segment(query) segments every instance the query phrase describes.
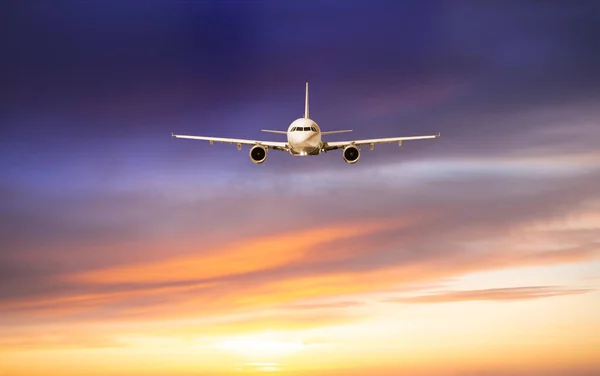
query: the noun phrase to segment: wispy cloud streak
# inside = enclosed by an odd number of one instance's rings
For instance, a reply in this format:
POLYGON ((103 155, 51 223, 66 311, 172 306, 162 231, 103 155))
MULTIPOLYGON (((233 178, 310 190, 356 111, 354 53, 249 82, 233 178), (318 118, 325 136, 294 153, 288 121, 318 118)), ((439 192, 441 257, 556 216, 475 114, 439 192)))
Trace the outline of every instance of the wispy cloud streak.
POLYGON ((490 289, 455 291, 444 291, 423 295, 393 298, 385 300, 386 302, 409 303, 445 303, 465 301, 512 301, 554 297, 559 296, 588 293, 595 290, 583 288, 575 289, 556 286, 528 286, 524 287, 500 288, 490 289))

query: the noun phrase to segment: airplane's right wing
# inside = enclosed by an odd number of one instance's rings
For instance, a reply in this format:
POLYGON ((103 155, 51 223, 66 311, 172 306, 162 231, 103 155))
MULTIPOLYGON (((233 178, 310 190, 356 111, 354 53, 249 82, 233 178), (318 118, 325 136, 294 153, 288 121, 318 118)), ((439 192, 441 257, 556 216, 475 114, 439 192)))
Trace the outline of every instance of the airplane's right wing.
POLYGON ((384 138, 372 139, 368 139, 349 141, 343 141, 325 142, 323 147, 325 151, 328 151, 343 148, 350 145, 360 146, 363 145, 370 145, 372 146, 376 144, 387 143, 396 143, 396 142, 400 144, 404 141, 409 140, 432 139, 440 137, 439 133, 435 135, 400 137, 384 138))
POLYGON ((224 138, 215 137, 197 136, 184 135, 172 134, 172 138, 177 138, 198 140, 209 141, 211 145, 215 142, 234 144, 238 144, 238 149, 241 149, 241 145, 248 145, 252 146, 256 145, 260 145, 276 150, 284 151, 288 151, 288 146, 286 142, 282 142, 264 141, 244 139, 224 138))

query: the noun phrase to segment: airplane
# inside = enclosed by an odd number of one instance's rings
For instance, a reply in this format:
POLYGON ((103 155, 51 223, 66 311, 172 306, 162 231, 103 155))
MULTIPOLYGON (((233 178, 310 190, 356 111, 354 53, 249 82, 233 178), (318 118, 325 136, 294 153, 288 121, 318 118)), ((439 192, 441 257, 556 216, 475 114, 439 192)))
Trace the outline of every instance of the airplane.
POLYGON ((382 138, 345 141, 323 141, 322 136, 349 132, 353 130, 322 131, 315 121, 309 117, 309 97, 308 82, 306 82, 305 105, 304 117, 294 120, 289 126, 287 131, 271 130, 260 130, 264 132, 287 135, 287 142, 279 142, 229 138, 183 135, 171 133, 173 138, 200 140, 209 141, 211 146, 215 142, 237 144, 237 149, 241 150, 243 144, 251 146, 249 154, 251 161, 256 164, 262 164, 267 158, 268 149, 278 150, 289 153, 294 156, 314 156, 334 150, 343 149, 342 157, 347 164, 356 164, 360 157, 360 146, 369 145, 372 151, 375 144, 390 143, 397 143, 402 146, 402 141, 439 138, 442 134, 419 136, 382 138))

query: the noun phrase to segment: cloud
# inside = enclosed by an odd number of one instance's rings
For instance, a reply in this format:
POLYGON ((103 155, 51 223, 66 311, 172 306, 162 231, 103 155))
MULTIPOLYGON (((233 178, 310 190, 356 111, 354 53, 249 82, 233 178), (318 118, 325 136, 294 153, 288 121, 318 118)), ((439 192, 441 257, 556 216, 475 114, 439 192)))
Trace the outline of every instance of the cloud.
MULTIPOLYGON (((393 165, 361 171, 364 181, 347 172, 334 171, 312 182, 320 189, 311 192, 310 175, 297 172, 256 192, 239 186, 226 189, 207 188, 195 198, 173 199, 156 195, 112 192, 76 200, 58 197, 42 204, 49 213, 57 213, 53 218, 40 217, 39 228, 48 227, 43 244, 26 233, 35 233, 32 228, 5 244, 20 245, 3 249, 0 257, 4 257, 0 301, 14 323, 17 317, 53 317, 57 320, 93 320, 110 312, 112 318, 131 320, 146 316, 181 317, 222 314, 234 307, 240 311, 284 305, 318 304, 307 300, 389 290, 416 283, 427 284, 473 272, 530 265, 547 265, 595 260, 600 255, 594 232, 598 225, 594 214, 599 175, 579 172, 566 179, 554 169, 536 176, 534 164, 515 174, 511 160, 488 174, 478 164, 446 159, 442 171, 454 168, 453 173, 436 172, 436 164, 393 165), (74 223, 86 234, 98 233, 97 238, 70 237, 74 223), (120 228, 114 238, 110 235, 116 219, 120 228), (352 189, 339 189, 347 179, 352 189), (550 231, 555 227, 564 228, 561 232, 550 231)), ((33 216, 38 205, 33 197, 31 205, 15 190, 12 211, 33 216)))
MULTIPOLYGON (((134 265, 123 268, 105 270, 98 272, 89 272, 73 276, 74 281, 81 282, 112 283, 125 282, 135 283, 140 282, 162 282, 186 280, 194 278, 211 279, 229 275, 244 274, 263 269, 267 270, 277 266, 292 263, 301 259, 316 246, 332 244, 348 238, 352 239, 367 235, 371 235, 393 225, 389 223, 372 223, 364 222, 360 224, 352 223, 342 223, 323 228, 314 228, 305 230, 301 228, 285 233, 232 244, 223 244, 215 249, 203 251, 201 255, 196 257, 183 257, 178 259, 147 264, 134 265)), ((321 254, 321 260, 328 260, 328 254, 321 254)))
MULTIPOLYGON (((88 322, 77 331, 73 332, 73 323, 82 321, 79 316, 65 320, 59 315, 53 315, 54 320, 29 320, 28 325, 21 325, 22 321, 4 326, 3 336, 0 340, 0 350, 13 351, 43 349, 88 349, 121 347, 126 348, 134 347, 136 343, 154 339, 163 339, 177 342, 187 346, 208 344, 215 338, 264 332, 287 332, 348 324, 365 318, 364 314, 347 311, 328 311, 279 308, 266 310, 243 312, 222 312, 218 315, 194 315, 186 317, 179 316, 171 317, 162 315, 155 309, 149 311, 147 315, 137 316, 135 320, 127 320, 127 316, 121 316, 117 319, 107 316, 105 320, 88 322)), ((322 339, 315 338, 305 343, 316 344, 327 343, 322 339)), ((28 314, 19 318, 31 318, 28 314)))
POLYGON ((360 306, 366 304, 362 302, 344 301, 344 302, 319 303, 305 304, 291 304, 286 306, 287 309, 296 310, 326 309, 331 308, 344 308, 360 306))
MULTIPOLYGON (((523 259, 523 254, 515 253, 494 259, 493 254, 486 253, 475 256, 464 253, 459 260, 454 252, 453 259, 441 259, 439 254, 426 256, 418 259, 366 268, 350 269, 341 265, 291 267, 257 272, 247 275, 235 275, 216 280, 204 286, 190 284, 179 287, 157 284, 157 288, 143 285, 135 289, 130 287, 113 293, 102 292, 111 290, 111 285, 95 287, 83 285, 85 290, 98 291, 80 299, 76 296, 67 299, 44 302, 38 300, 24 303, 20 306, 9 303, 4 305, 8 320, 13 314, 18 314, 20 318, 52 316, 55 322, 76 320, 93 321, 102 314, 105 320, 132 321, 157 317, 190 318, 200 315, 204 317, 226 314, 235 306, 237 312, 250 312, 259 308, 266 309, 288 304, 288 308, 296 309, 294 302, 316 298, 324 299, 356 294, 383 291, 392 287, 421 281, 426 282, 477 271, 528 265, 542 265, 589 260, 590 254, 585 250, 566 250, 559 252, 533 253, 529 259, 523 259), (101 312, 111 312, 109 319, 101 312)), ((312 303, 300 303, 300 311, 306 310, 312 303)), ((326 304, 314 308, 326 308, 326 304)))
POLYGON ((16 351, 46 349, 50 348, 55 349, 92 349, 115 348, 123 347, 127 344, 109 336, 98 333, 75 332, 66 328, 60 331, 48 331, 41 333, 38 331, 5 331, 5 335, 0 340, 0 350, 16 351))
POLYGON ((404 303, 442 303, 466 301, 513 301, 534 299, 561 296, 587 293, 595 290, 582 288, 578 289, 573 289, 557 286, 527 286, 525 287, 499 288, 475 290, 451 291, 445 291, 423 295, 393 298, 384 300, 387 302, 404 303))
POLYGON ((571 375, 576 376, 592 376, 597 375, 600 370, 600 367, 588 366, 589 367, 581 366, 566 367, 564 366, 558 366, 553 369, 542 369, 520 370, 503 370, 485 369, 485 368, 474 370, 465 370, 455 374, 458 374, 465 376, 503 376, 509 374, 515 376, 567 376, 571 375))
MULTIPOLYGON (((588 366, 575 366, 571 367, 565 366, 558 366, 553 369, 548 369, 548 367, 539 367, 531 366, 526 369, 515 369, 508 367, 491 366, 470 367, 458 367, 447 365, 441 370, 434 366, 428 367, 418 367, 408 364, 398 364, 395 366, 382 366, 360 367, 341 366, 335 369, 311 369, 309 373, 320 376, 359 376, 367 374, 372 374, 375 370, 378 375, 385 376, 394 376, 400 373, 408 373, 412 375, 425 376, 504 376, 508 375, 513 376, 596 376, 600 369, 600 367, 588 366)), ((302 376, 308 372, 304 370, 285 370, 285 375, 302 376)))

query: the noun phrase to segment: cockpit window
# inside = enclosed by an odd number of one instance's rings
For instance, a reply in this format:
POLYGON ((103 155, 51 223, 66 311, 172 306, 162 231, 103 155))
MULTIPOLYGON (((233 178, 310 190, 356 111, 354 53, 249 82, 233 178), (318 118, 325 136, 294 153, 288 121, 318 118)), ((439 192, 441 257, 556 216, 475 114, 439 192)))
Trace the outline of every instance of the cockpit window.
POLYGON ((313 132, 317 132, 316 128, 315 127, 311 127, 311 129, 313 132))
POLYGON ((310 131, 310 127, 304 127, 304 131, 310 131))
POLYGON ((294 127, 291 129, 291 133, 292 132, 296 131, 296 127, 294 127))

